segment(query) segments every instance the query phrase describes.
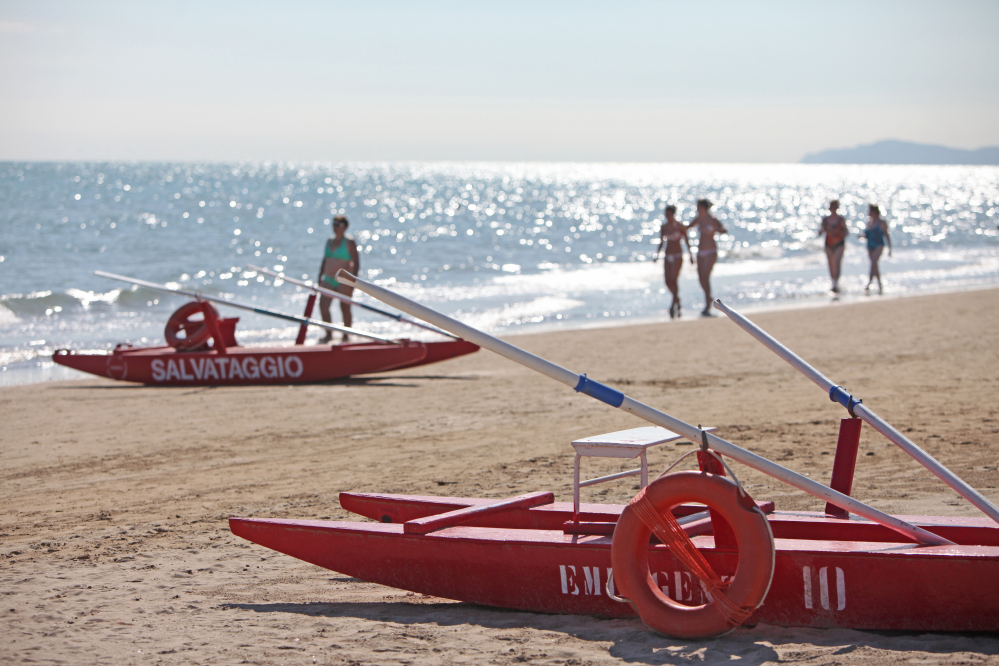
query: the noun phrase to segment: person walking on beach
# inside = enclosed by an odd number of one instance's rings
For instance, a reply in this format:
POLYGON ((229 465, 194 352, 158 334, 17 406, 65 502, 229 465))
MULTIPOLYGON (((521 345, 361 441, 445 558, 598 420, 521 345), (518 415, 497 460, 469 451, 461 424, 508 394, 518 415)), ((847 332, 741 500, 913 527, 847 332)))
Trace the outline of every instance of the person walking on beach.
POLYGON ((868 250, 871 262, 869 281, 865 291, 869 292, 872 281, 877 277, 879 293, 884 293, 879 269, 879 260, 886 243, 890 257, 892 253, 892 249, 887 222, 881 218, 880 208, 875 204, 869 204, 869 223, 861 236, 866 238, 868 250))
MULTIPOLYGON (((349 297, 353 292, 353 287, 337 282, 334 277, 341 268, 357 276, 360 270, 360 260, 355 240, 346 234, 349 223, 346 217, 341 215, 333 218, 333 235, 327 241, 320 269, 318 283, 322 286, 349 297)), ((333 298, 322 294, 320 300, 320 309, 322 320, 331 323, 330 305, 333 298)), ((349 303, 341 301, 340 305, 344 326, 350 327, 352 323, 352 315, 349 303)), ((332 339, 332 332, 327 330, 319 344, 329 343, 332 339)), ((347 342, 347 334, 343 333, 342 342, 347 342)))
POLYGON ((822 219, 818 236, 825 234, 825 251, 827 256, 832 284, 831 292, 839 293, 838 281, 841 274, 841 267, 845 246, 845 242, 848 230, 845 218, 837 213, 839 206, 839 200, 832 200, 829 205, 830 214, 822 219))
POLYGON ((697 217, 687 226, 687 230, 696 227, 698 232, 697 264, 699 280, 705 294, 706 304, 700 316, 712 316, 710 311, 713 299, 711 293, 710 276, 714 265, 717 259, 717 247, 715 239, 715 233, 727 233, 727 229, 714 217, 709 212, 713 204, 708 199, 700 199, 697 203, 697 217))
POLYGON ((670 205, 665 208, 665 222, 661 225, 660 234, 660 242, 654 257, 654 262, 658 260, 659 253, 663 250, 665 283, 672 295, 673 299, 670 309, 670 319, 679 317, 681 311, 678 290, 678 278, 683 259, 683 252, 681 244, 681 239, 686 243, 688 252, 691 253, 691 263, 694 263, 686 227, 675 219, 676 206, 670 205))

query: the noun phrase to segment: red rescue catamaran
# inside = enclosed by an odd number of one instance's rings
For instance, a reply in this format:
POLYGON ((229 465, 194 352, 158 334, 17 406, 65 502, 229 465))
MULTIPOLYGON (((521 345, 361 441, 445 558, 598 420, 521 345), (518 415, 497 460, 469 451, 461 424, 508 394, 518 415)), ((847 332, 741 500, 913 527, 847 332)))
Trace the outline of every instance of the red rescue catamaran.
POLYGON ((612 617, 638 616, 655 631, 688 639, 722 634, 743 623, 765 622, 785 626, 934 631, 999 631, 999 510, 861 403, 741 315, 717 301, 715 306, 819 385, 851 415, 842 421, 830 488, 618 392, 369 283, 340 273, 337 277, 387 303, 540 372, 601 401, 641 417, 655 425, 576 441, 575 502, 556 503, 552 492, 531 493, 503 500, 340 493, 343 508, 379 522, 355 522, 230 518, 230 529, 238 536, 305 561, 365 580, 417 592, 503 608, 612 617), (985 519, 888 515, 850 497, 860 431, 864 422, 886 435, 983 512, 985 519), (772 502, 753 502, 725 461, 736 460, 829 502, 824 513, 776 511, 772 502), (699 472, 666 472, 649 484, 646 452, 649 447, 683 438, 698 443, 699 472), (579 489, 593 484, 640 474, 642 491, 626 506, 579 503, 579 489), (592 456, 641 459, 640 468, 586 481, 580 480, 581 460, 592 456))
POLYGON ((166 345, 143 347, 120 344, 110 353, 80 353, 65 349, 57 350, 52 357, 55 362, 74 369, 117 380, 164 386, 257 385, 317 382, 431 364, 477 351, 478 346, 427 325, 387 313, 392 318, 439 332, 453 339, 441 341, 392 340, 365 332, 310 318, 316 295, 310 296, 304 316, 300 317, 159 284, 98 271, 98 275, 128 282, 152 289, 189 296, 198 299, 182 306, 172 314, 165 328, 166 345), (297 339, 293 346, 243 347, 236 342, 235 329, 238 318, 222 318, 209 301, 301 323, 297 339), (308 325, 335 330, 372 340, 367 342, 332 345, 304 345, 308 325))

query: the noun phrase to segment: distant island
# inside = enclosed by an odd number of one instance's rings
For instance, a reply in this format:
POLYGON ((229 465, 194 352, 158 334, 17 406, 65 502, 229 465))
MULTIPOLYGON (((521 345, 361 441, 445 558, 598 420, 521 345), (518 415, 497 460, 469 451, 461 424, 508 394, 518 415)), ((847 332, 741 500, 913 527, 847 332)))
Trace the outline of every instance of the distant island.
POLYGON ((928 165, 999 165, 999 147, 985 147, 974 150, 959 149, 936 145, 923 144, 894 140, 884 140, 872 144, 842 149, 833 149, 807 154, 800 162, 812 164, 905 164, 928 165))

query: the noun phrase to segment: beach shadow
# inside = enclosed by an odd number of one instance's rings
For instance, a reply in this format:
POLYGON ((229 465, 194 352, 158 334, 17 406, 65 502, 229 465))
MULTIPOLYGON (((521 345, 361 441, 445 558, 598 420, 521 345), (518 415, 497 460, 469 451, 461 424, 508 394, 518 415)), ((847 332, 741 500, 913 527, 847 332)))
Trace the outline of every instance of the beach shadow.
POLYGON ((394 381, 408 379, 412 380, 440 378, 444 379, 449 377, 398 376, 400 377, 369 377, 345 378, 312 382, 303 382, 292 384, 264 384, 232 385, 185 386, 128 383, 91 385, 57 386, 46 387, 52 390, 133 390, 146 388, 151 389, 189 389, 181 395, 189 395, 220 388, 284 388, 288 386, 335 386, 339 385, 358 386, 419 388, 419 384, 394 381))
POLYGON ((401 379, 424 380, 447 380, 470 381, 476 381, 482 378, 474 375, 468 376, 436 375, 406 375, 400 376, 382 375, 378 377, 372 377, 372 379, 401 379))
POLYGON ((441 626, 473 625, 496 630, 529 629, 560 633, 585 641, 610 643, 608 655, 626 662, 640 664, 660 664, 691 660, 709 663, 738 661, 741 666, 757 666, 769 662, 779 663, 802 651, 802 644, 810 646, 805 650, 814 656, 818 653, 833 661, 884 661, 887 655, 872 651, 917 652, 945 655, 961 652, 972 652, 991 656, 999 654, 999 636, 993 633, 972 633, 954 634, 896 631, 871 632, 846 629, 785 628, 768 625, 738 628, 727 635, 711 639, 690 641, 662 636, 646 628, 639 619, 602 619, 586 616, 554 615, 488 607, 462 602, 402 602, 289 603, 230 603, 221 607, 257 613, 290 613, 322 618, 348 618, 410 625, 429 624, 441 626))
POLYGON ((780 662, 776 649, 762 643, 751 629, 740 629, 725 637, 704 641, 685 641, 661 636, 649 630, 637 619, 602 619, 586 616, 545 614, 487 607, 461 602, 408 603, 404 602, 347 603, 270 603, 262 604, 242 603, 224 604, 222 608, 261 613, 293 613, 323 618, 350 618, 407 625, 463 626, 470 625, 504 631, 523 629, 560 633, 584 641, 610 643, 608 655, 629 663, 644 664, 674 663, 679 658, 708 662, 730 662, 737 659, 741 666, 758 666, 767 662, 780 662))

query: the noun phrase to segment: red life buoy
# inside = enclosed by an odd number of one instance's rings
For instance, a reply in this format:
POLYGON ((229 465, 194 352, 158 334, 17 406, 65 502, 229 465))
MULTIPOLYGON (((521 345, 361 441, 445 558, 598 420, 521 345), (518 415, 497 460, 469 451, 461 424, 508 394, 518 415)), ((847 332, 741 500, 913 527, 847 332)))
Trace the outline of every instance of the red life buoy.
MULTIPOLYGON (((743 622, 763 601, 769 589, 774 570, 775 554, 772 532, 765 516, 751 499, 737 484, 725 477, 701 472, 679 472, 655 480, 641 492, 623 512, 614 531, 611 553, 614 579, 620 594, 630 602, 645 624, 655 631, 669 636, 688 639, 706 638, 727 633, 743 622), (714 586, 710 581, 702 580, 710 592, 714 590, 711 601, 701 606, 688 606, 677 603, 662 592, 655 583, 649 570, 648 559, 652 529, 642 518, 644 510, 646 519, 653 513, 653 520, 660 520, 676 506, 688 502, 704 504, 724 517, 734 532, 738 548, 738 564, 731 583, 714 586)), ((693 556, 705 564, 709 579, 715 573, 695 548, 693 556)), ((679 551, 685 544, 678 542, 668 544, 675 556, 681 560, 679 551)), ((686 547, 694 548, 688 538, 686 547)), ((700 577, 706 572, 693 571, 700 577)))
MULTIPOLYGON (((178 350, 195 350, 204 345, 211 337, 211 331, 206 319, 193 320, 190 318, 199 313, 204 314, 202 303, 194 301, 184 304, 173 313, 167 322, 164 333, 167 344, 178 350), (180 332, 184 332, 184 337, 180 337, 180 332)), ((217 317, 217 311, 212 305, 206 304, 217 317)))

